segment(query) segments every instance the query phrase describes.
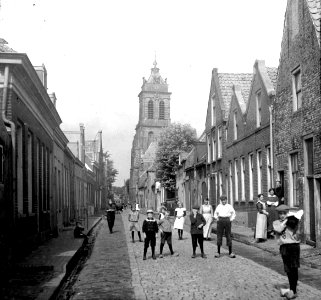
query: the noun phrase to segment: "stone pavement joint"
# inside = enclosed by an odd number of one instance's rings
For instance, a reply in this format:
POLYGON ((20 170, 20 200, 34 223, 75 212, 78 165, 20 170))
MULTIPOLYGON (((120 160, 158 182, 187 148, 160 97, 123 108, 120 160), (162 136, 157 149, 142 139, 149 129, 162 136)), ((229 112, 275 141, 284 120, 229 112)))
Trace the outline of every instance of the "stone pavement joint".
MULTIPOLYGON (((141 283, 142 289, 147 299, 243 299, 281 299, 279 289, 288 286, 288 281, 286 276, 282 275, 251 260, 238 256, 234 259, 229 258, 226 250, 222 249, 222 255, 219 259, 214 258, 216 244, 204 241, 204 249, 208 258, 203 260, 200 256, 200 251, 197 247, 197 258, 191 259, 192 251, 190 233, 185 229, 183 237, 183 240, 178 240, 177 231, 173 231, 173 248, 175 252, 180 253, 178 257, 171 257, 166 244, 163 253, 165 258, 155 260, 151 260, 150 249, 146 261, 142 261, 143 247, 143 243, 131 243, 129 231, 126 239, 129 251, 134 255, 138 271, 135 276, 141 276, 135 280, 141 283)), ((298 287, 299 299, 321 299, 321 291, 299 281, 298 287)), ((128 228, 127 213, 126 210, 122 216, 125 227, 128 228)), ((160 240, 158 237, 156 247, 156 253, 159 253, 159 246, 160 240)), ((144 216, 140 221, 144 220, 144 216)), ((188 223, 186 229, 188 229, 188 223)))

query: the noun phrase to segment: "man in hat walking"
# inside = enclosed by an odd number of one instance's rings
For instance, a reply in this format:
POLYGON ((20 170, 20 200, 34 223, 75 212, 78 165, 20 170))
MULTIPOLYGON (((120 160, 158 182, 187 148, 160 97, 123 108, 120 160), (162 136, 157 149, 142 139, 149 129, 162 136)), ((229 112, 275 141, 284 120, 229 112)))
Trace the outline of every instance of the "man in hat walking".
POLYGON ((143 221, 142 231, 144 235, 144 249, 143 260, 146 260, 147 249, 148 249, 150 243, 151 247, 152 253, 152 258, 156 260, 155 251, 156 241, 158 230, 158 225, 156 220, 153 215, 154 215, 153 210, 148 208, 147 213, 147 218, 143 221))
POLYGON ((193 251, 192 258, 196 258, 196 252, 197 242, 198 242, 201 252, 201 254, 202 258, 206 258, 206 255, 204 254, 203 243, 203 227, 205 226, 206 222, 202 214, 199 213, 199 206, 195 205, 194 205, 192 209, 192 214, 190 214, 190 218, 191 226, 190 231, 192 239, 192 243, 193 251))

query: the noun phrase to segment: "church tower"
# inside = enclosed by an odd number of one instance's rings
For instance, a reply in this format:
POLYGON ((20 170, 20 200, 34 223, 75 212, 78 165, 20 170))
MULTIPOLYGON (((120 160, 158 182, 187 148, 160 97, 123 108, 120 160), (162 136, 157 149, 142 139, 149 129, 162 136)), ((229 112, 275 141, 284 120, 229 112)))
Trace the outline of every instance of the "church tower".
POLYGON ((157 142, 162 130, 170 124, 170 98, 171 94, 168 90, 167 78, 164 80, 161 76, 157 67, 156 58, 153 64, 154 66, 151 70, 151 74, 148 80, 143 77, 143 84, 140 92, 138 96, 139 100, 139 118, 132 146, 131 155, 130 184, 130 203, 136 202, 137 190, 137 185, 140 175, 144 171, 141 166, 141 158, 145 153, 152 142, 157 142))

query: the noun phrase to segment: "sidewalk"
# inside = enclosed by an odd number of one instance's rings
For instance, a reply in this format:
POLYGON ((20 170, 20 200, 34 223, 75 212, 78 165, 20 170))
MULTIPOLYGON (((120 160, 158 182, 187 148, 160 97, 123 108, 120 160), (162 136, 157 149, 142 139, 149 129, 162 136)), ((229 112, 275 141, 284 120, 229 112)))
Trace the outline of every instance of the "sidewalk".
MULTIPOLYGON (((75 239, 73 236, 73 227, 68 227, 61 232, 57 238, 52 238, 41 245, 21 261, 15 265, 13 272, 10 275, 9 285, 7 288, 6 299, 50 299, 50 298, 59 286, 67 271, 72 260, 76 255, 77 251, 81 248, 84 240, 82 239, 75 239)), ((88 218, 88 229, 86 223, 84 224, 85 228, 84 234, 90 233, 91 231, 101 220, 101 216, 94 216, 88 218)))
MULTIPOLYGON (((265 242, 255 243, 254 234, 253 229, 243 226, 232 224, 232 235, 234 240, 256 247, 269 252, 275 255, 279 255, 279 245, 275 239, 270 239, 265 242)), ((304 243, 301 243, 301 263, 307 266, 314 268, 321 269, 321 249, 317 249, 304 243)), ((212 229, 212 233, 216 234, 216 230, 217 222, 214 222, 212 229)))

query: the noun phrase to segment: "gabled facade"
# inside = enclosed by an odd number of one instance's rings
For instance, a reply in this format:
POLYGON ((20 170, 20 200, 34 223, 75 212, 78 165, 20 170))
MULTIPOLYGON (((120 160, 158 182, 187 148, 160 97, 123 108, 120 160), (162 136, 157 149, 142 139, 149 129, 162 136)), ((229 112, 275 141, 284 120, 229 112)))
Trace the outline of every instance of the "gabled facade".
POLYGON ((284 25, 275 102, 273 107, 274 115, 274 130, 275 176, 283 182, 286 203, 292 207, 303 208, 305 212, 302 225, 303 237, 308 241, 320 247, 321 241, 320 233, 321 227, 320 211, 321 185, 321 131, 320 60, 320 36, 321 4, 320 0, 292 0, 287 2, 287 8, 284 25))
POLYGON ((207 155, 206 159, 207 167, 207 185, 208 195, 211 205, 216 206, 219 202, 219 198, 223 193, 227 193, 227 180, 226 171, 224 165, 224 154, 226 150, 227 126, 228 115, 230 110, 230 105, 233 85, 237 84, 242 87, 243 98, 246 98, 251 80, 252 74, 219 73, 218 74, 218 69, 213 69, 212 74, 210 91, 205 128, 206 140, 206 151, 207 155))
POLYGON ((224 156, 224 172, 226 180, 226 189, 228 198, 237 212, 237 220, 238 224, 252 227, 255 226, 256 212, 255 204, 257 200, 257 196, 260 192, 267 196, 268 189, 274 186, 273 173, 273 161, 271 147, 272 142, 271 139, 271 108, 275 95, 275 90, 274 86, 276 82, 277 68, 266 68, 264 61, 257 60, 254 65, 252 78, 243 82, 243 86, 236 84, 233 85, 231 98, 230 109, 228 116, 226 142, 224 156))

